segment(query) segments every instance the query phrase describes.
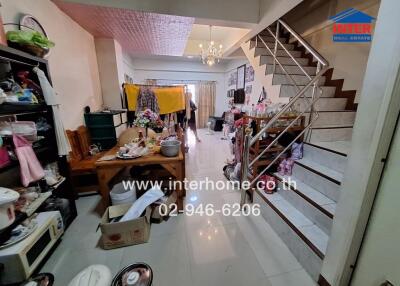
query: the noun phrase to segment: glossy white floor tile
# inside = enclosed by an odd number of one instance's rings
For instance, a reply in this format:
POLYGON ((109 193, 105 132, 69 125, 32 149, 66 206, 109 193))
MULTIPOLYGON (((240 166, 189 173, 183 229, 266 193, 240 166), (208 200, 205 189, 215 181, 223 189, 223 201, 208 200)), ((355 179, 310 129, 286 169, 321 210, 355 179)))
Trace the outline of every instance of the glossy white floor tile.
MULTIPOLYGON (((96 230, 100 217, 93 211, 100 198, 99 196, 82 198, 77 201, 79 215, 65 234, 60 244, 41 271, 52 272, 56 278, 56 286, 65 286, 82 269, 92 264, 99 263, 107 265, 114 274, 125 265, 135 262, 146 262, 154 269, 154 286, 194 285, 228 286, 282 286, 310 286, 314 284, 285 245, 262 217, 226 216, 219 213, 212 216, 200 215, 171 217, 167 222, 152 225, 149 243, 112 250, 103 250, 97 246, 100 235, 96 230)), ((225 160, 231 157, 228 146, 228 141, 220 139, 222 134, 205 135, 206 130, 199 130, 202 143, 195 143, 193 138, 189 138, 190 149, 187 158, 187 178, 201 181, 206 177, 216 180, 224 180, 222 169, 225 160)), ((215 190, 194 189, 187 192, 186 202, 197 206, 201 204, 213 204, 215 209, 221 209, 224 204, 233 204, 239 202, 240 195, 238 191, 232 190, 219 191, 215 190)))

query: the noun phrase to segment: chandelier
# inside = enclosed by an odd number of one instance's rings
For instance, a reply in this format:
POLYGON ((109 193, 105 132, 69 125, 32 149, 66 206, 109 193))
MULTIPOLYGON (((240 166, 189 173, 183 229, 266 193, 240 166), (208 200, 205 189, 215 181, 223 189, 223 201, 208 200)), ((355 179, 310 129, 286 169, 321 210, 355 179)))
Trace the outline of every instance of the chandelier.
POLYGON ((203 64, 207 64, 209 66, 213 66, 214 64, 219 62, 221 57, 222 57, 223 51, 222 49, 223 47, 221 43, 218 48, 215 46, 215 42, 211 40, 211 34, 212 26, 208 26, 210 27, 210 34, 208 46, 207 48, 203 48, 203 44, 199 44, 199 47, 201 50, 200 54, 201 58, 203 64))

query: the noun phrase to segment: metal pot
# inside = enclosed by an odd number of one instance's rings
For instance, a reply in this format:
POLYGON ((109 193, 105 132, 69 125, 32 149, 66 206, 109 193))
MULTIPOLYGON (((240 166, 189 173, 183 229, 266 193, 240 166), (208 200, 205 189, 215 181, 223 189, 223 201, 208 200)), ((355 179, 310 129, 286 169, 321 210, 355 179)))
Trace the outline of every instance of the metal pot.
POLYGON ((0 230, 6 228, 12 224, 14 222, 15 218, 14 206, 14 202, 18 200, 19 196, 20 196, 19 193, 11 189, 4 188, 0 187, 0 230))
POLYGON ((152 286, 153 274, 152 270, 150 266, 144 263, 134 263, 123 268, 114 278, 110 286, 152 286))
POLYGON ((179 154, 180 146, 181 142, 177 140, 164 140, 166 141, 162 141, 160 145, 161 145, 161 154, 167 157, 174 157, 178 155, 179 154))

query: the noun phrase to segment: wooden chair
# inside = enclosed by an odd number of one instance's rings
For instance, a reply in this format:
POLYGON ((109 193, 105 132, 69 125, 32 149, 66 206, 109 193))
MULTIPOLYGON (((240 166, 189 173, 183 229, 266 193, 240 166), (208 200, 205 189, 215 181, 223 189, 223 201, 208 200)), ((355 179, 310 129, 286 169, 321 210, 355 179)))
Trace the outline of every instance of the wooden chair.
POLYGON ((79 193, 98 191, 97 178, 96 172, 95 163, 103 154, 103 151, 93 156, 90 155, 90 148, 91 142, 90 135, 87 128, 85 126, 81 126, 76 130, 73 131, 69 130, 65 130, 70 143, 72 151, 70 153, 69 164, 72 183, 75 190, 79 193), (87 183, 87 181, 94 181, 97 183, 90 185, 86 185, 82 186, 82 183, 87 183), (95 177, 89 179, 88 176, 95 177))

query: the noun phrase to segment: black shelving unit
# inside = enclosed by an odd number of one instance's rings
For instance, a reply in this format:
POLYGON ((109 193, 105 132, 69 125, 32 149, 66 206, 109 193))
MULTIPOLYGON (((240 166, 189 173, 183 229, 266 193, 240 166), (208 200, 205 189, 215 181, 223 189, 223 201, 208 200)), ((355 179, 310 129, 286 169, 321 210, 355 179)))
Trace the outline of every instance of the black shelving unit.
MULTIPOLYGON (((5 120, 32 121, 36 122, 42 117, 52 127, 45 131, 38 131, 38 135, 41 139, 33 143, 33 149, 43 167, 49 163, 57 162, 59 168, 60 174, 66 178, 65 181, 53 190, 53 196, 64 198, 69 200, 72 215, 67 222, 67 228, 77 215, 75 201, 75 197, 69 175, 68 164, 66 156, 59 156, 58 151, 54 126, 54 120, 51 106, 48 106, 43 102, 39 104, 28 104, 24 105, 4 103, 0 105, 0 120, 5 120)), ((26 70, 30 71, 30 79, 40 85, 36 75, 31 69, 37 65, 46 75, 51 83, 51 77, 47 60, 33 56, 24 52, 8 47, 0 45, 0 69, 9 69, 11 66, 11 71, 15 79, 17 71, 26 70)), ((18 160, 14 160, 8 165, 0 169, 0 186, 5 187, 16 187, 20 186, 19 166, 18 160)), ((6 144, 11 144, 11 138, 2 138, 6 144)))

